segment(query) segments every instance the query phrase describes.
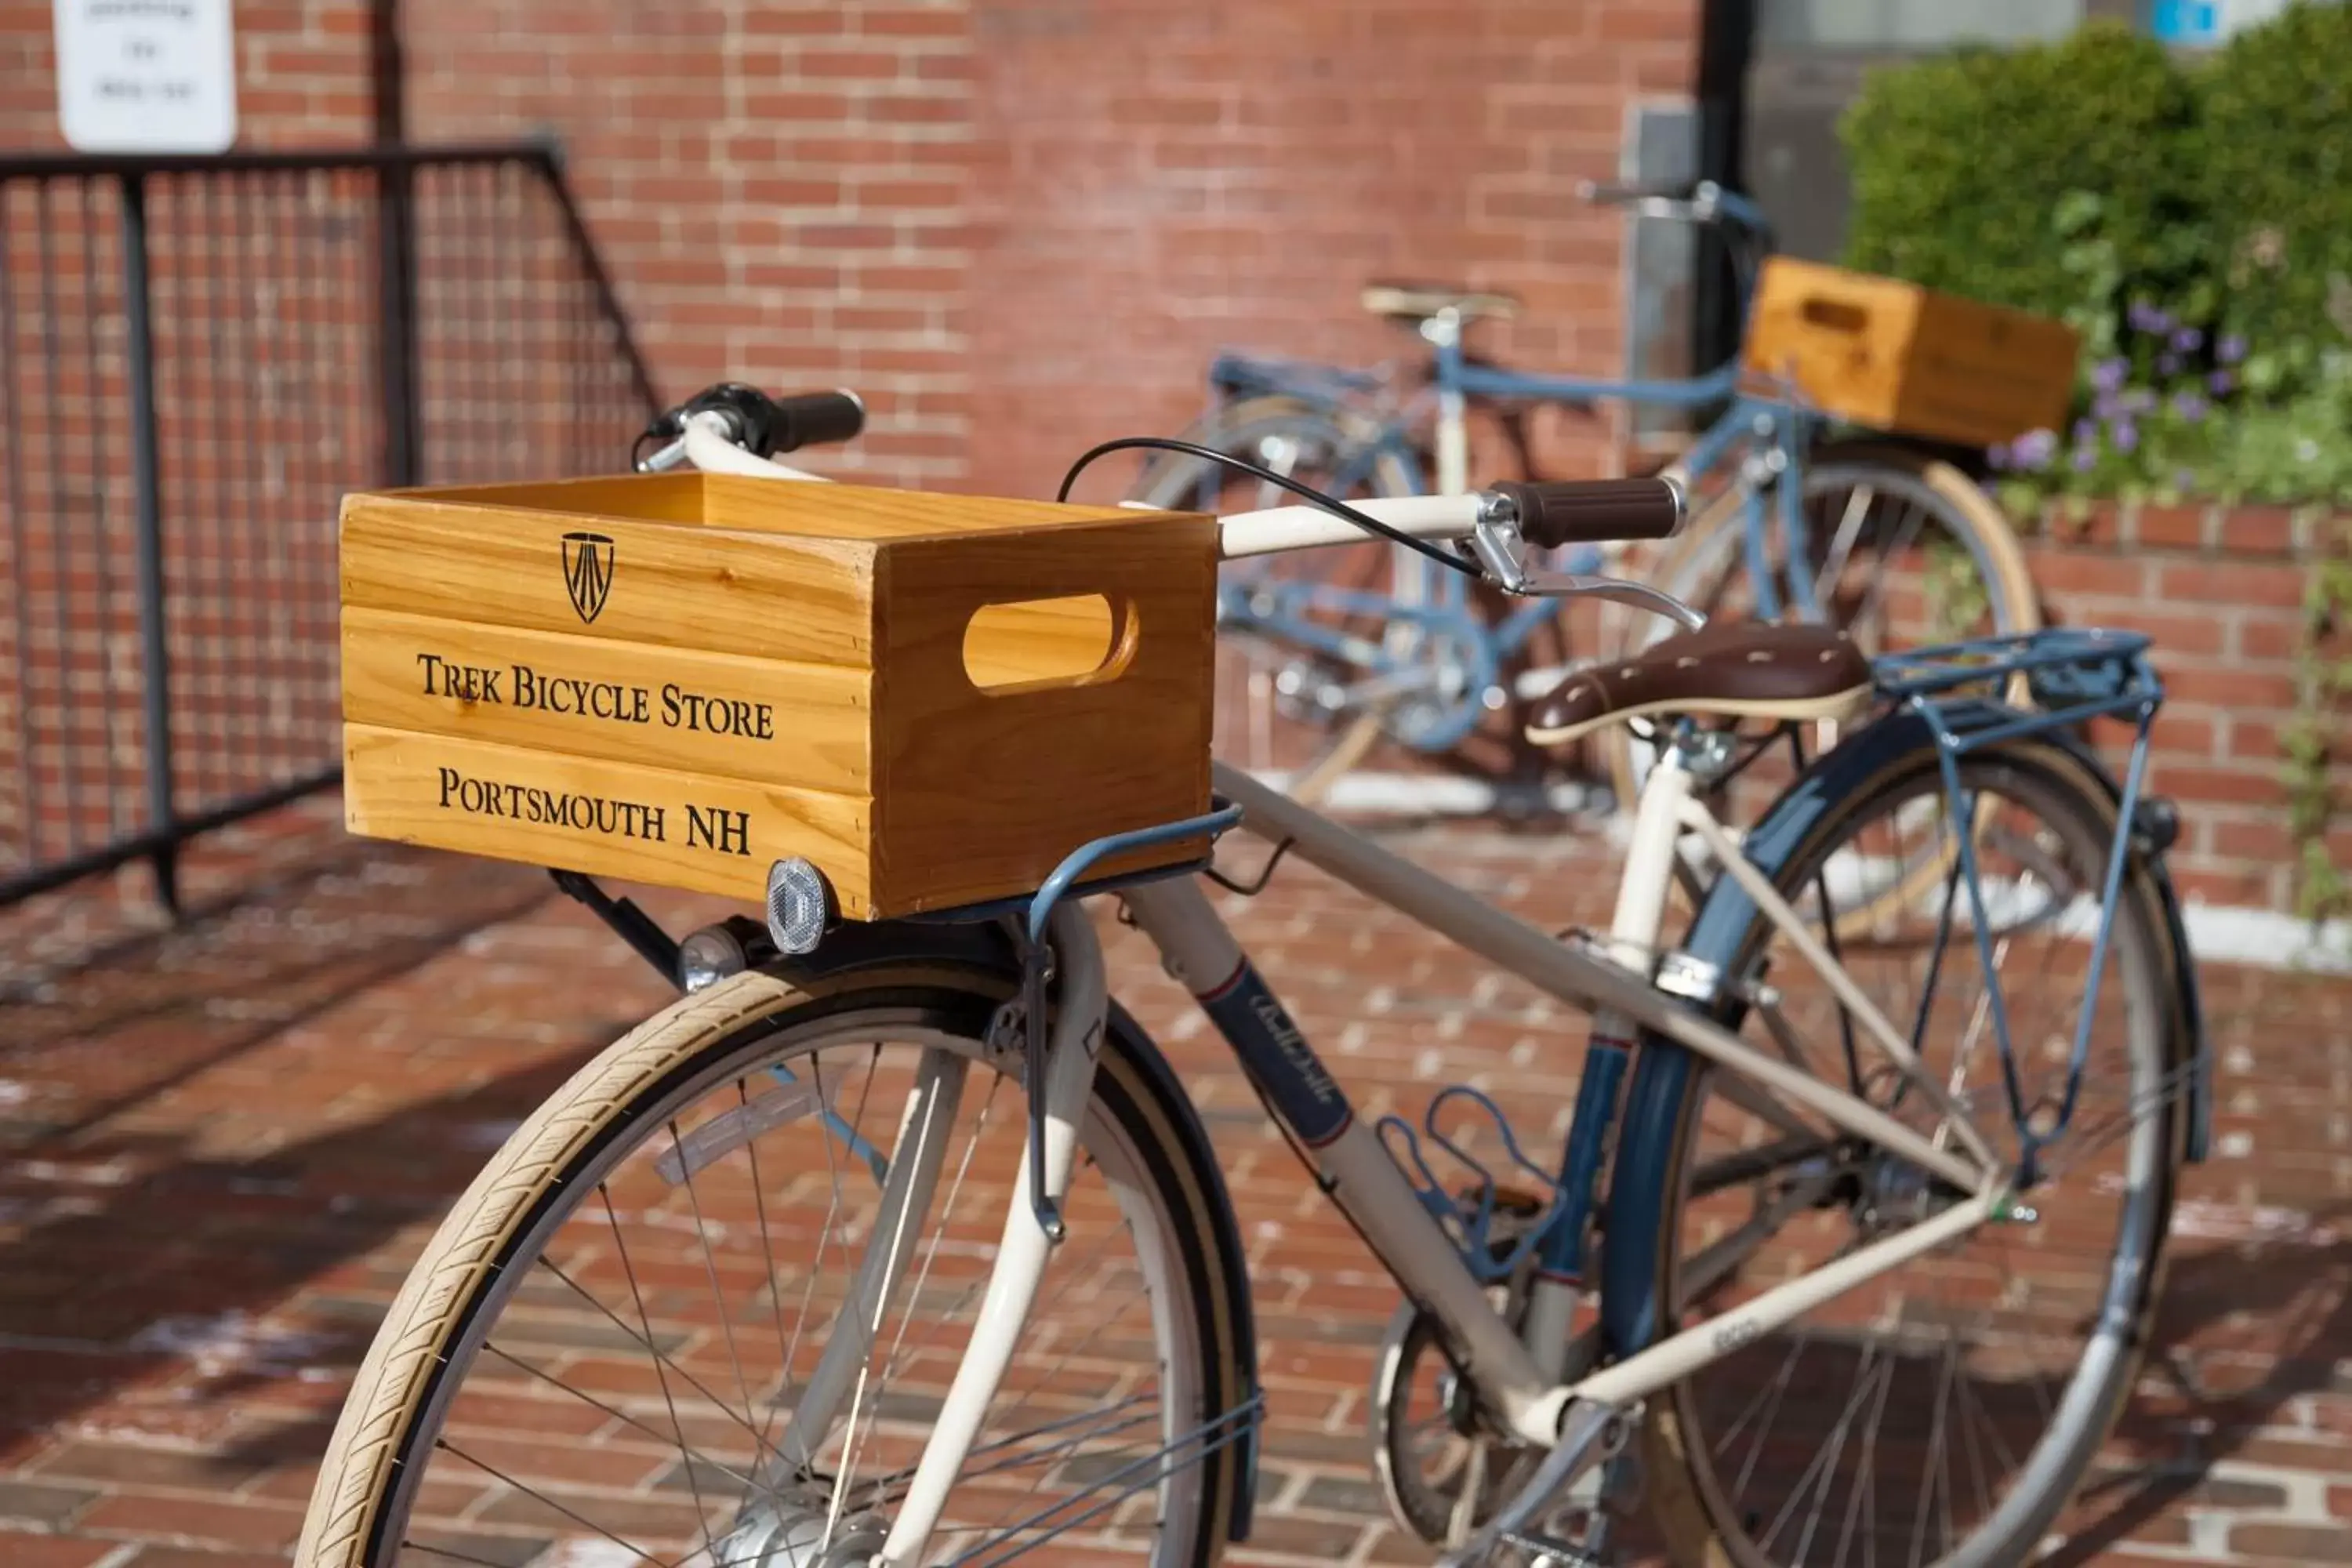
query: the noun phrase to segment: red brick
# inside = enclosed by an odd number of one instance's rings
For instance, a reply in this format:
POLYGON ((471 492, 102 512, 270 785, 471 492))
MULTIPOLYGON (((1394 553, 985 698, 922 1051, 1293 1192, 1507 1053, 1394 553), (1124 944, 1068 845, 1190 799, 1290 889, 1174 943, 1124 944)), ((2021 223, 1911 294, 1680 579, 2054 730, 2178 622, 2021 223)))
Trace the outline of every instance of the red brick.
POLYGON ((2247 616, 2239 622, 2238 650, 2242 658, 2271 661, 2289 661, 2300 657, 2305 639, 2302 616, 2274 613, 2247 616))
POLYGON ((2208 509, 2202 502, 2173 506, 2144 503, 2137 509, 2133 525, 2137 544, 2145 547, 2165 549, 2195 549, 2204 545, 2209 535, 2208 509))
POLYGON ((114 1543, 96 1540, 26 1533, 0 1527, 0 1560, 12 1568, 89 1568, 115 1549, 114 1543))
POLYGON ((78 1529, 100 1535, 238 1548, 278 1550, 291 1544, 299 1530, 301 1512, 291 1507, 219 1501, 193 1497, 140 1493, 121 1493, 100 1500, 78 1521, 78 1529))
POLYGON ((2164 566, 2158 580, 2158 595, 2165 601, 2201 602, 2255 606, 2293 607, 2302 605, 2306 575, 2302 566, 2291 563, 2215 561, 2164 566))
POLYGON ((2294 548, 2295 534, 2294 510, 2270 506, 2237 505, 2221 509, 2219 543, 2221 550, 2231 553, 2286 554, 2294 548))
POLYGON ((2307 1564, 2352 1563, 2352 1530, 2253 1521, 2233 1522, 2228 1539, 2231 1552, 2253 1559, 2307 1564))

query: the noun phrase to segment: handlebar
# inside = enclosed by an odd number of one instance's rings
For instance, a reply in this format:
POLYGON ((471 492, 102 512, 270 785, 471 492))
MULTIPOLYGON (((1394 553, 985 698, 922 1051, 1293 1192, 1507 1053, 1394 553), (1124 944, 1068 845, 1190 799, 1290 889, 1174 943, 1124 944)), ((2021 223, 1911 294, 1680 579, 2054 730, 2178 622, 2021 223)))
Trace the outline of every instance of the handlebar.
MULTIPOLYGON (((1685 491, 1671 479, 1646 479, 1504 483, 1479 494, 1386 498, 1351 502, 1353 509, 1398 532, 1423 542, 1469 544, 1461 564, 1515 594, 1563 597, 1585 594, 1617 599, 1695 626, 1704 623, 1696 610, 1643 585, 1601 577, 1562 575, 1528 568, 1519 549, 1663 539, 1677 531, 1685 515, 1685 491)), ((777 399, 729 383, 691 398, 648 433, 677 432, 667 447, 636 466, 649 471, 689 461, 699 469, 821 483, 821 478, 786 467, 751 448, 759 440, 783 450, 813 439, 845 438, 862 425, 863 405, 847 392, 777 399)), ((1220 555, 1230 559, 1365 541, 1366 530, 1319 505, 1291 505, 1221 517, 1220 555)))
POLYGON ((1734 229, 1760 252, 1771 248, 1774 236, 1769 220, 1755 202, 1710 180, 1626 184, 1584 182, 1579 193, 1594 205, 1633 207, 1642 216, 1734 229))
POLYGON ((740 382, 717 384, 657 417, 639 437, 639 446, 651 439, 667 443, 637 466, 649 472, 675 467, 688 458, 688 437, 698 426, 758 459, 808 446, 844 443, 861 434, 866 417, 863 401, 847 389, 774 397, 740 382))

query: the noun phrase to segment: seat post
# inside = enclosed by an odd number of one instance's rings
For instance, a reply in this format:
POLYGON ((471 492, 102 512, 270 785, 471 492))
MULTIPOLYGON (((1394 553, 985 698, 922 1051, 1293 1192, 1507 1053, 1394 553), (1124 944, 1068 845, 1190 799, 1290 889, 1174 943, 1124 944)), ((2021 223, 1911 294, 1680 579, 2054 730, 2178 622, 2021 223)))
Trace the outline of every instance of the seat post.
POLYGON ((1437 394, 1436 450, 1436 489, 1441 495, 1462 495, 1469 491, 1465 398, 1461 387, 1463 316, 1458 309, 1447 306, 1422 322, 1421 333, 1435 351, 1437 394))

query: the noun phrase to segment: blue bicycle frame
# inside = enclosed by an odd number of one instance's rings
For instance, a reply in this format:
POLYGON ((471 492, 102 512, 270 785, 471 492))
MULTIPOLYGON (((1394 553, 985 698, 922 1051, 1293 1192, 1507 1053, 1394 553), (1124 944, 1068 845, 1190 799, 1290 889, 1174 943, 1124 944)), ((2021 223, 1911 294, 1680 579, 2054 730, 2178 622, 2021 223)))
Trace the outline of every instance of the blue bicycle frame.
MULTIPOLYGON (((1697 377, 1655 381, 1534 374, 1473 362, 1465 354, 1458 331, 1432 332, 1433 376, 1425 390, 1341 456, 1331 488, 1343 496, 1366 484, 1383 458, 1394 457, 1420 490, 1421 463, 1411 438, 1430 397, 1443 413, 1456 416, 1467 398, 1560 404, 1612 400, 1691 410, 1728 403, 1679 461, 1685 480, 1700 482, 1738 447, 1761 460, 1762 477, 1778 478, 1778 521, 1786 543, 1784 580, 1771 569, 1770 523, 1761 483, 1748 483, 1741 500, 1743 561, 1759 619, 1778 619, 1785 603, 1809 622, 1822 618, 1814 582, 1801 566, 1811 556, 1801 491, 1802 459, 1815 417, 1791 401, 1740 392, 1741 366, 1736 359, 1697 377)), ((1369 618, 1450 644, 1465 692, 1473 698, 1494 685, 1498 670, 1557 615, 1554 604, 1535 600, 1490 623, 1473 612, 1467 578, 1425 560, 1398 556, 1401 594, 1347 590, 1308 581, 1240 578, 1221 587, 1219 619, 1227 627, 1260 633, 1369 671, 1372 686, 1409 679, 1411 642, 1351 636, 1329 625, 1328 617, 1369 618)), ((1376 374, 1230 354, 1220 356, 1210 372, 1213 384, 1230 394, 1278 394, 1328 412, 1358 408, 1382 383, 1376 374)), ((1442 751, 1462 742, 1479 721, 1479 703, 1455 700, 1436 715, 1425 709, 1397 737, 1423 750, 1442 751)), ((1761 212, 1735 195, 1716 197, 1724 217, 1743 227, 1760 232, 1761 212)), ((1590 545, 1565 555, 1561 568, 1580 574, 1601 570, 1604 554, 1590 545)))

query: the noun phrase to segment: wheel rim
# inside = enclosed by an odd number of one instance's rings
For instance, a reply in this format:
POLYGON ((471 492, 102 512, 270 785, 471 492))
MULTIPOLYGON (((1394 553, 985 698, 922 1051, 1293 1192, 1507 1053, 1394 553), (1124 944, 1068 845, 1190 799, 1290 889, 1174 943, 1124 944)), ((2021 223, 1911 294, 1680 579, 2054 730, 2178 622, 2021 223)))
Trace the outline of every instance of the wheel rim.
MULTIPOLYGON (((540 1538, 593 1560, 696 1567, 824 1561, 816 1545, 862 1563, 880 1542, 975 1319, 1025 1138, 1021 1087, 975 1039, 918 1008, 871 1008, 777 1031, 704 1070, 602 1152, 531 1226, 514 1260, 454 1344, 449 1369, 408 1436, 409 1463, 387 1504, 374 1562, 499 1562, 518 1543, 540 1538), (852 1267, 880 1216, 870 1156, 893 1161, 903 1089, 925 1062, 965 1072, 931 1204, 846 1399, 837 1402, 807 1477, 793 1478, 790 1408, 806 1392, 853 1291, 852 1267)), ((1051 1532, 1071 1532, 1094 1551, 1189 1563, 1199 1517, 1202 1435, 1196 1329, 1142 1157, 1098 1099, 1081 1130, 1081 1158, 1065 1209, 1071 1237, 1052 1254, 1035 1311, 923 1560, 986 1563, 1051 1532)))

